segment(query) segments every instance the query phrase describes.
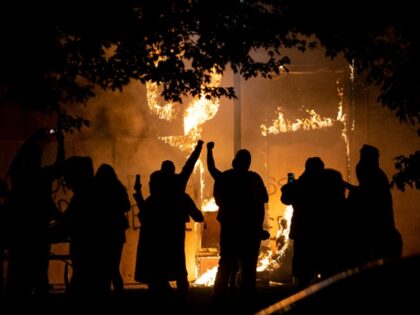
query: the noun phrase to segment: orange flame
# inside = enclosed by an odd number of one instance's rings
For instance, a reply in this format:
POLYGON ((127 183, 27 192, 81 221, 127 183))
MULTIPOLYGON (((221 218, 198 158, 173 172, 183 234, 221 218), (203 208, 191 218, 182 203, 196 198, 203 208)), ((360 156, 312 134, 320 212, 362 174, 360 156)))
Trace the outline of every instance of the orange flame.
MULTIPOLYGON (((194 147, 197 141, 201 138, 202 126, 205 122, 214 118, 219 108, 219 103, 213 100, 209 100, 203 94, 199 98, 190 103, 184 113, 184 136, 174 136, 160 137, 160 139, 172 146, 180 148, 183 151, 191 151, 194 147)), ((173 117, 174 112, 172 103, 169 103, 164 106, 159 106, 163 117, 173 117), (162 109, 168 109, 165 111, 162 109)), ((221 74, 214 72, 211 75, 211 82, 207 85, 212 86, 216 86, 220 84, 221 80, 221 74)), ((149 108, 151 103, 149 101, 149 108)), ((150 93, 152 95, 152 89, 150 93)), ((156 106, 152 107, 156 109, 156 106)))
POLYGON ((312 109, 304 111, 310 116, 309 118, 297 119, 293 121, 284 118, 284 114, 281 111, 280 107, 276 110, 278 117, 273 120, 271 126, 267 126, 263 123, 260 127, 263 136, 267 136, 268 134, 272 134, 276 135, 280 133, 285 133, 290 131, 294 132, 298 130, 312 130, 324 128, 329 127, 333 125, 333 119, 327 117, 323 118, 312 109))
POLYGON ((202 203, 202 211, 207 212, 215 212, 219 209, 215 201, 214 197, 212 197, 208 199, 204 199, 202 203))
POLYGON ((193 286, 200 287, 204 286, 206 287, 213 286, 215 281, 216 275, 218 268, 217 266, 213 267, 214 268, 209 269, 204 273, 197 279, 194 281, 193 286))
POLYGON ((147 82, 146 85, 146 92, 147 102, 149 107, 151 111, 159 117, 159 119, 170 121, 176 117, 177 109, 174 102, 169 102, 162 104, 159 103, 160 93, 159 88, 157 83, 147 82))
MULTIPOLYGON (((171 121, 175 118, 177 112, 177 108, 175 102, 166 102, 163 104, 159 103, 160 96, 159 85, 154 82, 146 82, 146 92, 147 102, 149 107, 151 111, 157 115, 159 119, 171 121)), ((153 63, 154 63, 155 67, 158 67, 159 63, 166 60, 167 57, 161 55, 159 47, 156 44, 149 48, 149 55, 152 60, 155 59, 153 63)), ((182 53, 176 55, 180 58, 182 58, 182 53)))
POLYGON ((289 245, 289 235, 290 231, 291 221, 293 214, 293 208, 291 205, 287 205, 283 217, 280 219, 285 220, 285 224, 283 226, 282 222, 279 222, 280 227, 281 227, 277 232, 276 238, 278 239, 283 236, 285 243, 285 245, 279 250, 278 254, 280 257, 284 257, 286 251, 289 245))

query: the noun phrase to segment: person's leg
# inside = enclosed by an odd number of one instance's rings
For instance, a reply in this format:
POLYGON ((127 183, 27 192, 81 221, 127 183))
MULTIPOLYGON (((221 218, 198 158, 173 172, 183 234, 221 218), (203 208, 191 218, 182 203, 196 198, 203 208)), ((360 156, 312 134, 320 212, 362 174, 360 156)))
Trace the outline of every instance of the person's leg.
POLYGON ((123 293, 124 289, 124 284, 123 279, 120 272, 120 264, 122 253, 124 243, 120 243, 115 245, 114 251, 112 255, 111 268, 111 279, 113 287, 113 290, 116 295, 119 295, 123 293))
POLYGON ((148 289, 152 299, 156 300, 156 302, 160 302, 162 298, 166 298, 171 292, 171 287, 168 281, 166 281, 160 278, 155 278, 148 283, 148 289))
POLYGON ((241 244, 240 248, 241 252, 240 257, 241 277, 240 282, 240 295, 245 299, 254 295, 256 288, 256 273, 259 251, 260 244, 260 240, 256 238, 250 238, 249 242, 245 242, 241 244))
POLYGON ((32 261, 34 266, 33 279, 33 297, 36 299, 44 299, 48 296, 50 288, 49 285, 49 277, 48 273, 49 265, 50 246, 48 242, 40 242, 36 244, 37 249, 34 252, 33 259, 32 261))
POLYGON ((226 257, 221 256, 219 262, 218 271, 217 271, 213 289, 216 296, 220 296, 220 297, 229 295, 228 294, 228 289, 230 270, 228 260, 228 258, 226 257))
POLYGON ((229 293, 231 296, 235 296, 237 292, 238 283, 239 275, 239 261, 237 261, 235 265, 236 265, 231 271, 229 278, 229 293))
POLYGON ((176 281, 177 289, 178 294, 182 296, 185 296, 188 292, 189 288, 189 284, 187 275, 179 277, 176 281))
POLYGON ((220 297, 227 296, 228 294, 229 284, 231 273, 237 269, 237 263, 238 259, 237 254, 237 246, 233 228, 225 225, 221 225, 220 236, 220 256, 219 263, 214 285, 214 292, 215 296, 220 297))

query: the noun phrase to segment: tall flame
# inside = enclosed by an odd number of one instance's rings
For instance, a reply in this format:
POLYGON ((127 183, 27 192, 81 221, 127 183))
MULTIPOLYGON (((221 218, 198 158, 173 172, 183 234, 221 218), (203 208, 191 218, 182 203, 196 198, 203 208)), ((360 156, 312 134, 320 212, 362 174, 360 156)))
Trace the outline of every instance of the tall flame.
MULTIPOLYGON (((160 137, 164 142, 179 148, 183 151, 191 151, 197 141, 201 138, 202 126, 205 122, 214 118, 219 108, 219 103, 213 100, 206 99, 205 95, 201 95, 199 98, 190 103, 184 113, 184 136, 174 136, 160 137)), ((208 86, 216 86, 220 84, 222 75, 212 71, 211 76, 211 81, 208 86)))
MULTIPOLYGON (((209 99, 204 95, 200 95, 200 97, 192 101, 187 107, 184 113, 183 124, 184 122, 184 135, 159 137, 159 139, 172 146, 176 147, 185 152, 192 151, 198 141, 201 137, 202 130, 202 126, 205 122, 214 118, 219 109, 219 102, 214 100, 209 99)), ((171 120, 175 117, 177 110, 175 103, 169 102, 163 105, 158 103, 159 93, 158 85, 154 83, 146 83, 147 93, 147 98, 149 107, 160 119, 171 120)), ((204 166, 200 159, 195 167, 199 169, 200 176, 202 207, 203 211, 217 211, 218 208, 213 199, 207 200, 203 200, 204 190, 204 166)), ((210 74, 211 81, 206 85, 209 87, 215 87, 220 85, 222 75, 213 71, 210 74)))
POLYGON ((186 135, 192 132, 196 134, 201 134, 201 130, 199 129, 207 120, 211 120, 216 114, 219 108, 219 103, 217 102, 206 99, 203 95, 198 100, 194 101, 186 110, 184 118, 184 134, 186 135))
POLYGON ((351 172, 350 167, 351 169, 350 152, 350 144, 348 136, 347 120, 347 116, 344 112, 344 90, 341 86, 340 88, 340 83, 338 79, 337 82, 337 93, 339 97, 339 100, 337 116, 336 120, 342 122, 343 126, 343 128, 341 132, 341 135, 344 141, 346 149, 346 165, 347 179, 350 183, 351 179, 351 172))

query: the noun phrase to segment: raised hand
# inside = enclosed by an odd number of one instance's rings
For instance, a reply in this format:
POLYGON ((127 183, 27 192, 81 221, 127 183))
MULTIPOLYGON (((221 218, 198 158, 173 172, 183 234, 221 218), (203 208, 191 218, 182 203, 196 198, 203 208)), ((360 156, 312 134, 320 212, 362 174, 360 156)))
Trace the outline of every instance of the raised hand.
POLYGON ((141 190, 141 186, 140 175, 138 174, 136 174, 136 178, 135 182, 134 187, 135 192, 139 192, 141 190))

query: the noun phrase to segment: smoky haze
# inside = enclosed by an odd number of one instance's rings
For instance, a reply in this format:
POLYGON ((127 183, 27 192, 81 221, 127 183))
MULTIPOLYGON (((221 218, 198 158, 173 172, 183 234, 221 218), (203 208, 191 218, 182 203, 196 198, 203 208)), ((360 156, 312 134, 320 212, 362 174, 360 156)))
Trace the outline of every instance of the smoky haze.
MULTIPOLYGON (((352 83, 350 79, 350 69, 344 61, 339 59, 332 61, 324 57, 322 51, 302 53, 289 51, 292 62, 289 73, 270 79, 256 78, 241 82, 239 101, 241 105, 241 139, 242 147, 250 150, 253 157, 251 168, 262 176, 270 194, 266 225, 273 237, 278 229, 277 219, 284 214, 285 206, 280 203, 280 188, 285 182, 287 172, 294 172, 297 178, 303 171, 305 160, 313 155, 321 157, 327 167, 339 170, 344 178, 356 185, 354 170, 361 146, 368 143, 378 147, 381 153, 381 166, 389 177, 395 172, 393 157, 418 150, 419 141, 414 128, 399 123, 392 112, 376 103, 377 91, 356 80, 352 83), (262 136, 261 125, 270 126, 277 117, 276 111, 280 106, 285 119, 292 121, 307 118, 308 114, 303 109, 314 109, 320 116, 334 119, 332 126, 316 130, 305 130, 262 136), (348 144, 342 136, 344 123, 336 120, 340 101, 346 115, 348 144), (343 89, 343 98, 338 95, 337 88, 343 89)), ((88 155, 92 157, 96 170, 103 162, 113 165, 119 177, 128 190, 130 197, 133 192, 134 176, 138 173, 142 175, 143 193, 148 196, 148 176, 160 167, 162 160, 173 159, 178 173, 189 153, 165 143, 159 137, 183 135, 183 116, 189 100, 177 105, 179 112, 173 121, 160 120, 148 107, 145 86, 137 83, 131 83, 121 92, 98 91, 97 96, 84 107, 78 107, 72 112, 91 120, 91 126, 65 136, 66 155, 88 155)), ((201 125, 201 140, 216 142, 214 153, 217 167, 222 170, 230 168, 234 152, 234 100, 221 99, 219 109, 215 117, 201 125)), ((5 176, 10 161, 20 144, 35 126, 53 125, 52 119, 43 117, 31 118, 21 111, 9 107, 1 109, 0 140, 2 151, 0 163, 1 177, 5 176)), ((404 239, 404 255, 420 253, 417 231, 420 227, 419 190, 409 190, 403 193, 393 189, 396 224, 404 239)), ((131 199, 130 225, 121 268, 126 284, 133 283, 133 276, 139 224, 136 215, 138 211, 131 199)), ((202 226, 190 222, 187 227, 186 249, 188 270, 191 280, 198 275, 195 256, 200 250, 202 226)), ((190 179, 187 190, 200 207, 200 176, 197 171, 190 179)), ((206 170, 204 176, 204 199, 212 195, 213 181, 206 170)), ((233 74, 228 72, 222 78, 222 86, 233 86, 233 74)), ((51 273, 58 282, 62 266, 52 264, 51 273)), ((54 145, 47 150, 46 162, 54 157, 54 145)), ((206 148, 204 146, 201 158, 205 165, 206 148)), ((165 244, 161 244, 164 251, 165 244)))

